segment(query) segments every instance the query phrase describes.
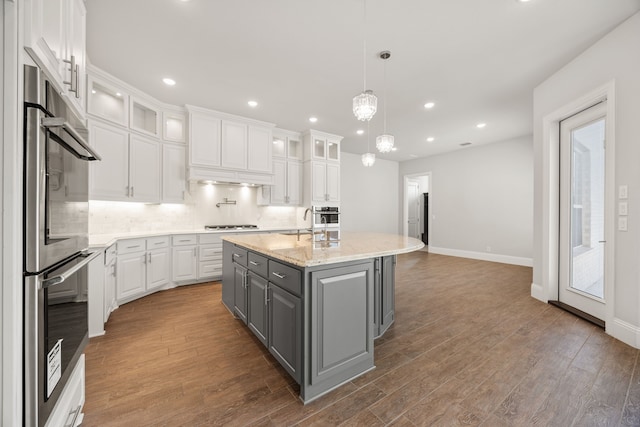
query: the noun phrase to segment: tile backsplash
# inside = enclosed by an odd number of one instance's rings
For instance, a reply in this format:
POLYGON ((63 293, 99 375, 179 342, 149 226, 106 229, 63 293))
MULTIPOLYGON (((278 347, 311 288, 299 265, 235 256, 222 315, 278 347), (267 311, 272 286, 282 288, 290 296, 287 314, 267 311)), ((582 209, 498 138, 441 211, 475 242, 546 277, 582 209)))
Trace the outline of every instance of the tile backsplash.
POLYGON ((203 229, 204 225, 217 224, 255 224, 262 228, 296 228, 309 226, 302 218, 305 208, 258 206, 256 202, 258 187, 246 187, 237 185, 203 184, 191 182, 184 204, 150 204, 123 202, 89 201, 89 234, 112 234, 136 232, 203 229), (225 198, 229 201, 236 201, 236 204, 215 204, 224 202, 225 198))

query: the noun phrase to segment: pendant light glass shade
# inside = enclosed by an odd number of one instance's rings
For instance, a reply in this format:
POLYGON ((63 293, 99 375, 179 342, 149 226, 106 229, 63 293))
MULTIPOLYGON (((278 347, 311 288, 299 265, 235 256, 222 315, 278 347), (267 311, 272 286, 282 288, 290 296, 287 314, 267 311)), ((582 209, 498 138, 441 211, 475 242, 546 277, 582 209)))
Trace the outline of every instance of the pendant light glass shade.
POLYGON ((375 154, 373 153, 366 153, 362 155, 362 162, 365 167, 370 167, 374 165, 375 161, 375 154))
POLYGON ((361 121, 369 121, 375 114, 377 110, 377 98, 371 90, 366 90, 361 93, 353 98, 353 112, 356 118, 361 121))
POLYGON ((376 137, 376 147, 380 153, 386 153, 391 152, 394 146, 394 135, 384 134, 376 137))

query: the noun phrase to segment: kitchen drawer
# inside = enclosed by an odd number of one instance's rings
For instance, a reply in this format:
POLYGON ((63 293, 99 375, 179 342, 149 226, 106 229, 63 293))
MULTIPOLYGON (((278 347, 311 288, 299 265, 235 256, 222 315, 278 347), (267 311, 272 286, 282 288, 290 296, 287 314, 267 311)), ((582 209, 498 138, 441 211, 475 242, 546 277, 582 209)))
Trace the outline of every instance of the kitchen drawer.
POLYGON ((197 243, 197 235, 195 234, 188 234, 184 235, 176 235, 172 236, 172 245, 175 246, 181 246, 196 245, 197 243))
POLYGON ((199 261, 222 260, 222 244, 212 244, 210 245, 203 245, 199 247, 199 261))
POLYGON ((104 265, 109 265, 117 255, 117 246, 118 245, 114 244, 110 246, 105 250, 105 260, 104 265))
POLYGON ((222 244, 222 239, 221 239, 223 235, 219 233, 208 233, 204 234, 199 234, 199 244, 222 244))
POLYGON ((161 237, 157 237, 147 238, 147 250, 151 250, 156 249, 167 247, 169 246, 169 237, 167 236, 159 236, 161 237))
POLYGON ((247 250, 243 248, 234 245, 233 247, 232 254, 232 258, 234 262, 238 264, 246 267, 247 265, 247 250))
POLYGON ((269 259, 268 264, 268 269, 269 271, 268 280, 286 290, 298 296, 301 295, 301 271, 291 267, 269 259))
POLYGON ((82 409, 85 402, 85 356, 83 353, 79 359, 62 391, 58 401, 54 407, 44 427, 72 426, 76 427, 81 424, 84 416, 82 409))
POLYGON ((142 238, 138 239, 132 239, 124 240, 117 242, 117 254, 120 255, 137 252, 141 252, 146 250, 146 239, 142 238))
POLYGON ((209 277, 214 278, 222 277, 222 262, 200 262, 198 268, 198 278, 205 278, 209 277))
POLYGON ((265 278, 269 277, 268 276, 268 259, 265 257, 252 252, 248 252, 248 269, 252 271, 265 278))

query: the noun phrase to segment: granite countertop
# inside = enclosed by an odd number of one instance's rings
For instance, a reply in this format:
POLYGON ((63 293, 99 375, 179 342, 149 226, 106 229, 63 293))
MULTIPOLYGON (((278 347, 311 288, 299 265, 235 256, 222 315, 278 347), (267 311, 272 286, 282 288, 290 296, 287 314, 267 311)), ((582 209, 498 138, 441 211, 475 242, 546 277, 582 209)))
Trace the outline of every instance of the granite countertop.
POLYGON ((377 257, 411 252, 423 248, 425 243, 417 239, 405 236, 393 234, 366 232, 349 232, 341 231, 340 241, 320 242, 314 242, 311 235, 300 235, 300 240, 297 235, 273 234, 251 234, 228 236, 223 236, 222 239, 273 258, 278 259, 302 267, 308 267, 377 257))

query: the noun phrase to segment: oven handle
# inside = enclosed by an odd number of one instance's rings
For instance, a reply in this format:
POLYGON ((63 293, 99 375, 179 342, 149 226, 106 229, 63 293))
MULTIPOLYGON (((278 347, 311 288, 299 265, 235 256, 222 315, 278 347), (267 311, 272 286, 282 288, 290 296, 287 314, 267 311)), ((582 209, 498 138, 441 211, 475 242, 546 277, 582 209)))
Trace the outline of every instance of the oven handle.
POLYGON ((62 118, 58 117, 47 117, 42 119, 41 123, 43 127, 47 128, 56 127, 61 127, 68 133, 88 152, 93 156, 87 160, 102 160, 100 155, 92 149, 88 143, 84 139, 80 134, 78 134, 72 126, 62 118))
POLYGON ((74 274, 100 255, 102 251, 96 251, 92 253, 84 254, 84 253, 78 256, 86 258, 86 259, 67 270, 61 274, 47 279, 42 281, 42 289, 51 287, 62 283, 74 274))

